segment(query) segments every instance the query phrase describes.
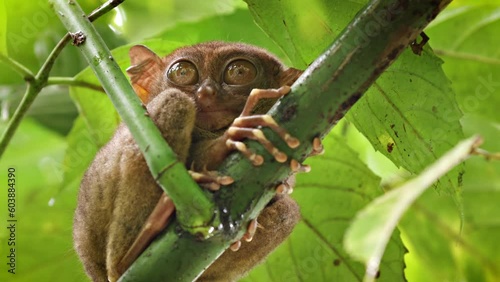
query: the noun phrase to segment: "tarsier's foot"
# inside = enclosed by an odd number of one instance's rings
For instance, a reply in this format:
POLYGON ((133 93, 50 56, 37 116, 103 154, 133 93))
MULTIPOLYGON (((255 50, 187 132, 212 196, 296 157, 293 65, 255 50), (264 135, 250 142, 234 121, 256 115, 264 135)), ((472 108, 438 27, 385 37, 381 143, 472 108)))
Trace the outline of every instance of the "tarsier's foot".
MULTIPOLYGON (((173 201, 164 192, 154 209, 146 221, 136 239, 118 265, 118 270, 122 275, 161 231, 165 229, 173 215, 175 208, 173 201)), ((235 181, 229 176, 221 176, 215 171, 209 171, 205 169, 201 172, 195 172, 190 170, 189 172, 193 179, 201 186, 213 191, 218 190, 221 185, 229 185, 235 181)))
POLYGON ((271 116, 267 115, 249 115, 260 99, 267 98, 280 98, 290 92, 290 86, 284 86, 278 89, 254 89, 250 94, 241 115, 233 121, 233 123, 227 131, 227 139, 226 144, 228 148, 240 151, 246 157, 252 162, 252 164, 257 166, 263 164, 263 157, 249 150, 241 140, 246 138, 255 140, 262 144, 267 151, 274 156, 277 161, 282 163, 287 160, 287 156, 276 148, 264 135, 260 127, 268 127, 277 133, 286 143, 291 148, 297 148, 300 144, 298 139, 290 135, 286 130, 279 126, 271 116))

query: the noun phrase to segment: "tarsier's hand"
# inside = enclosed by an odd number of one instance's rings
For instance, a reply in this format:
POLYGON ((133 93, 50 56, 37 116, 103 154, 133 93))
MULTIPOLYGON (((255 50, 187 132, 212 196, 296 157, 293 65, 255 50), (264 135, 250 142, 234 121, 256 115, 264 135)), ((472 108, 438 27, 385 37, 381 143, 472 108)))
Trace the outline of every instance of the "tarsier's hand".
MULTIPOLYGON (((263 164, 264 158, 249 150, 241 140, 246 138, 258 141, 278 162, 283 163, 287 161, 288 157, 282 152, 277 149, 263 134, 261 127, 268 127, 277 133, 286 144, 291 148, 296 148, 300 145, 300 141, 278 125, 270 115, 252 115, 250 114, 260 99, 276 99, 282 97, 290 92, 290 87, 285 85, 277 89, 256 89, 252 90, 239 117, 235 119, 224 135, 226 144, 229 149, 237 150, 250 160, 254 166, 259 166, 263 164)), ((257 231, 258 223, 254 218, 248 225, 246 234, 241 238, 248 242, 252 241, 253 237, 257 231)), ((309 168, 292 159, 290 163, 293 172, 308 171, 309 168)), ((292 190, 291 186, 286 181, 277 187, 277 194, 285 193, 289 194, 292 190)), ((236 251, 240 249, 241 245, 241 241, 237 241, 231 245, 231 250, 236 251)))
POLYGON ((270 115, 249 115, 260 99, 269 98, 275 99, 280 98, 290 92, 290 86, 283 86, 278 89, 255 89, 251 91, 244 108, 240 116, 236 118, 226 132, 225 135, 227 137, 226 144, 228 148, 238 150, 250 160, 256 166, 263 164, 263 160, 262 156, 257 155, 246 148, 245 144, 241 142, 242 139, 247 138, 258 141, 277 161, 282 163, 286 161, 287 157, 284 153, 279 151, 264 135, 259 127, 268 127, 275 131, 286 143, 291 148, 295 148, 300 145, 299 140, 293 137, 285 130, 278 125, 270 115))

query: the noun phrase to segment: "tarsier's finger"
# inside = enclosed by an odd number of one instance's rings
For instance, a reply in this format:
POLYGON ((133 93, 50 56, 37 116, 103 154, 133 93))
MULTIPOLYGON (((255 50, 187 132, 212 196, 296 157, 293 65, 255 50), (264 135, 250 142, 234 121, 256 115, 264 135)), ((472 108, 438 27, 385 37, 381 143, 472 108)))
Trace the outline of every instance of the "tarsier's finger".
POLYGON ((279 126, 273 118, 269 115, 256 115, 252 116, 245 116, 239 117, 235 119, 232 125, 234 127, 251 128, 255 128, 259 126, 268 127, 274 131, 279 135, 281 139, 285 141, 290 148, 295 148, 300 145, 300 141, 296 138, 292 136, 283 128, 279 126))
POLYGON ((277 89, 253 89, 250 93, 247 99, 246 103, 240 116, 249 116, 254 108, 256 106, 260 99, 269 98, 279 98, 289 93, 290 91, 290 87, 288 86, 283 86, 277 89))
POLYGON ((241 140, 246 138, 258 141, 270 154, 272 154, 277 161, 282 163, 286 161, 288 157, 284 153, 280 151, 264 136, 263 132, 259 129, 251 128, 247 128, 237 127, 231 126, 227 131, 228 136, 232 140, 241 140))
POLYGON ((121 260, 117 267, 120 274, 123 274, 152 241, 168 224, 174 212, 175 208, 172 200, 164 193, 163 193, 154 209, 146 221, 135 241, 121 260))
POLYGON ((235 141, 231 139, 226 140, 226 145, 229 149, 233 150, 237 150, 241 152, 245 157, 251 161, 254 166, 258 166, 263 164, 264 160, 262 156, 258 155, 253 152, 249 150, 243 142, 235 141))

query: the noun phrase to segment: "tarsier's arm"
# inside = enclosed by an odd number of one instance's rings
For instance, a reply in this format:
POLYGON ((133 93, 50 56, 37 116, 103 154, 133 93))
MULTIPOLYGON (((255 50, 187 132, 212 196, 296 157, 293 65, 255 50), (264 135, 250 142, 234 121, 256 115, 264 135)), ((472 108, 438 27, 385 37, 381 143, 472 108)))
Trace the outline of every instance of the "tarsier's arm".
MULTIPOLYGON (((280 135, 291 148, 297 146, 299 142, 265 116, 254 116, 267 112, 270 106, 259 102, 261 98, 279 98, 290 90, 283 85, 291 85, 301 72, 293 69, 287 69, 265 51, 246 45, 215 42, 180 49, 162 60, 143 46, 132 47, 130 54, 133 67, 128 70, 134 88, 141 99, 147 106, 149 114, 181 161, 203 173, 206 169, 213 170, 223 161, 229 152, 237 150, 244 154, 254 165, 259 165, 263 159, 244 147, 240 141, 246 138, 256 139, 280 162, 288 161, 295 172, 303 167, 279 151, 255 130, 261 126, 268 126, 280 135), (251 55, 247 62, 254 65, 256 74, 251 82, 244 76, 250 65, 241 62, 241 50, 251 55), (279 90, 264 90, 252 92, 257 99, 246 100, 252 88, 280 88, 279 90), (230 57, 235 52, 237 57, 221 64, 219 57, 230 57), (245 83, 244 87, 229 85, 239 79, 245 83), (219 116, 214 109, 225 113, 219 116), (209 65, 208 69, 203 69, 202 64, 209 65), (227 79, 226 75, 237 75, 227 79), (171 80, 178 83, 172 86, 171 80)), ((149 243, 153 234, 143 227, 155 222, 156 216, 149 216, 154 208, 163 205, 160 196, 169 199, 155 183, 142 156, 125 126, 121 126, 113 138, 98 154, 82 181, 74 229, 75 245, 89 275, 95 281, 115 281, 149 243), (129 248, 136 239, 142 227, 138 248, 129 248), (128 251, 132 251, 133 255, 124 255, 128 251)), ((285 192, 290 191, 289 185, 281 185, 277 196, 263 211, 258 219, 261 228, 257 228, 254 241, 243 244, 239 252, 227 251, 202 274, 199 281, 235 281, 261 261, 288 236, 300 217, 297 204, 285 192)), ((319 138, 315 143, 315 150, 320 151, 319 138)), ((225 183, 215 176, 211 181, 225 183)))

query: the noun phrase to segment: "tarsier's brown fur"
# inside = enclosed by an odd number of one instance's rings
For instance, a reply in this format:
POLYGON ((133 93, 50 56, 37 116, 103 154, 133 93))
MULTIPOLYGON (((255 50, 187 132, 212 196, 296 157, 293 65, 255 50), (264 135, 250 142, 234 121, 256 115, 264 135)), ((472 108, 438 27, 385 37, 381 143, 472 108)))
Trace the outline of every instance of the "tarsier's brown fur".
MULTIPOLYGON (((225 131, 242 110, 249 93, 254 88, 277 88, 284 85, 291 85, 301 71, 285 67, 273 56, 261 49, 243 44, 216 42, 209 42, 179 49, 162 59, 144 47, 136 46, 131 49, 132 68, 128 71, 134 88, 147 107, 148 113, 178 157, 189 168, 193 163, 198 170, 206 166, 210 170, 216 169, 229 153, 222 137, 225 131), (226 64, 236 58, 244 58, 252 62, 257 70, 257 77, 253 82, 242 86, 227 85, 221 81, 226 64), (183 58, 190 60, 198 67, 200 81, 196 85, 182 86, 171 83, 166 77, 165 72, 171 64, 183 58), (205 84, 209 84, 213 92, 205 93, 205 84), (223 114, 209 114, 213 109, 223 114)), ((86 271, 93 281, 116 281, 120 274, 115 268, 137 236, 143 224, 157 203, 162 191, 154 180, 140 151, 127 127, 123 123, 109 142, 98 153, 82 180, 74 222, 74 235, 75 247, 84 265, 86 271)), ((288 195, 277 195, 257 219, 260 225, 252 242, 243 244, 239 252, 227 251, 210 266, 198 280, 203 281, 235 281, 260 262, 291 233, 293 227, 299 220, 299 208, 288 195)), ((258 114, 266 112, 274 101, 259 103, 254 112, 258 114)))

